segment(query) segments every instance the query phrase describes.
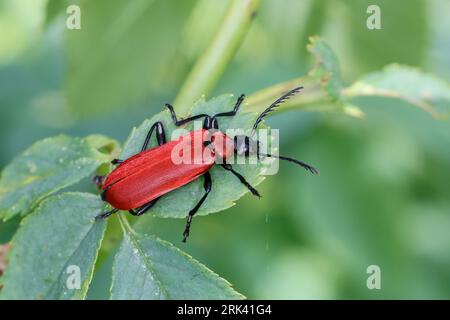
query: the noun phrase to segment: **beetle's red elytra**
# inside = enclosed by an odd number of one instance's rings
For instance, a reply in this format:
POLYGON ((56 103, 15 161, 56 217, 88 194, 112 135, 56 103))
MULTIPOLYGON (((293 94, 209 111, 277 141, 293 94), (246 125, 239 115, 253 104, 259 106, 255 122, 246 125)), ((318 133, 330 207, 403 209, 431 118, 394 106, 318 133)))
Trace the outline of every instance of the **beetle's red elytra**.
POLYGON ((203 142, 208 141, 217 142, 218 138, 228 141, 227 145, 231 144, 233 140, 218 131, 211 136, 207 130, 201 129, 180 137, 176 140, 168 142, 158 147, 143 151, 121 163, 117 168, 108 175, 102 187, 103 190, 108 190, 104 197, 106 201, 119 210, 130 210, 141 206, 157 198, 192 181, 205 173, 214 165, 216 160, 215 155, 225 158, 233 155, 233 149, 229 147, 221 148, 217 150, 209 148, 204 143, 194 143, 196 138, 203 142), (186 150, 190 151, 186 160, 186 150))
MULTIPOLYGON (((236 156, 248 156, 255 153, 257 157, 274 157, 296 163, 314 174, 319 174, 315 168, 301 161, 286 157, 260 153, 259 142, 252 138, 259 124, 266 115, 283 102, 304 88, 298 87, 284 94, 270 105, 256 120, 250 136, 240 136, 230 137, 219 130, 218 118, 235 116, 244 99, 244 95, 239 96, 233 110, 213 115, 199 114, 179 121, 170 103, 166 105, 176 126, 181 126, 191 121, 203 118, 203 129, 191 131, 175 140, 167 142, 163 124, 159 121, 152 125, 145 139, 141 152, 125 160, 114 159, 112 163, 118 165, 104 180, 101 197, 114 208, 99 215, 97 219, 105 218, 120 210, 127 210, 133 215, 139 216, 146 212, 164 195, 193 181, 202 176, 204 180, 204 193, 195 206, 187 215, 186 227, 183 233, 183 243, 189 235, 193 217, 206 199, 212 187, 212 182, 209 170, 215 165, 219 165, 236 176, 250 191, 254 195, 260 197, 259 192, 246 181, 244 177, 233 168, 226 160, 236 156), (147 150, 148 144, 155 129, 158 146, 147 150)), ((102 181, 96 176, 96 181, 102 181)))

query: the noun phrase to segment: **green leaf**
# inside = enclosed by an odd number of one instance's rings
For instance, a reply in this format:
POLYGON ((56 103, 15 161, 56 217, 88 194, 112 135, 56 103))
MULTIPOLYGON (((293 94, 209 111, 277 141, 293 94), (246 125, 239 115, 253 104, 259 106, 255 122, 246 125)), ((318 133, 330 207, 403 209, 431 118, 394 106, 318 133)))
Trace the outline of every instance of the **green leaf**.
POLYGON ((8 219, 19 214, 23 215, 30 211, 45 197, 57 191, 74 184, 93 173, 100 164, 110 161, 113 154, 117 152, 117 143, 113 140, 98 135, 90 136, 84 139, 76 138, 61 135, 38 141, 16 158, 3 170, 0 182, 0 218, 8 219))
POLYGON ((343 86, 341 76, 338 60, 330 46, 321 37, 310 37, 310 42, 307 47, 308 51, 315 57, 315 65, 309 73, 309 75, 317 79, 328 94, 332 100, 338 101, 340 98, 340 92, 343 86))
POLYGON ((306 76, 300 77, 276 84, 270 87, 265 88, 253 94, 248 97, 249 106, 249 110, 262 112, 271 103, 283 94, 294 87, 301 85, 305 88, 299 94, 295 96, 274 111, 285 111, 294 109, 298 109, 310 111, 340 111, 350 116, 361 118, 364 117, 364 113, 357 107, 344 100, 342 96, 343 81, 341 75, 338 61, 333 51, 326 41, 316 36, 311 38, 307 48, 314 57, 315 64, 306 76))
POLYGON ((85 297, 93 272, 95 262, 106 225, 106 221, 94 221, 94 217, 102 211, 104 204, 97 196, 83 193, 67 193, 51 197, 43 201, 34 212, 22 221, 22 226, 12 240, 12 250, 9 256, 9 263, 4 276, 0 279, 4 287, 0 293, 0 299, 81 299, 85 297), (80 271, 80 289, 68 287, 75 274, 71 274, 70 266, 78 266, 80 271))
POLYGON ((229 283, 200 263, 168 242, 162 240, 154 236, 135 234, 126 221, 122 216, 121 220, 124 231, 124 239, 115 259, 113 270, 113 276, 111 292, 111 299, 147 299, 151 300, 168 299, 243 299, 244 297, 233 289, 229 283))
MULTIPOLYGON (((210 170, 213 184, 210 194, 196 215, 204 215, 215 212, 221 211, 234 205, 233 203, 249 191, 234 175, 219 166, 215 166, 210 170)), ((155 205, 148 214, 159 217, 184 218, 200 199, 204 193, 203 184, 204 179, 200 178, 163 196, 155 205)), ((166 136, 169 141, 175 128, 168 111, 164 110, 133 130, 125 145, 121 158, 125 159, 139 152, 151 125, 157 121, 163 122, 166 132, 166 136)), ((236 98, 231 95, 222 95, 207 101, 201 99, 193 106, 192 114, 208 113, 213 114, 220 112, 232 110, 235 103, 236 98)), ((257 113, 250 113, 243 111, 245 105, 235 117, 220 117, 220 128, 223 132, 230 128, 241 128, 246 129, 250 128, 257 118, 257 113)), ((234 169, 239 172, 254 186, 258 185, 263 179, 260 174, 264 164, 233 164, 234 169)), ((183 127, 189 131, 195 126, 191 124, 183 127)), ((202 127, 201 119, 197 124, 197 129, 202 127)), ((157 146, 153 136, 151 146, 157 146)), ((147 219, 141 218, 142 223, 147 219)))
POLYGON ((425 73, 416 68, 397 64, 393 64, 386 67, 381 71, 371 73, 363 77, 354 83, 349 87, 343 90, 343 94, 348 98, 353 98, 359 96, 380 96, 390 98, 396 98, 404 100, 430 113, 435 116, 446 115, 450 114, 450 85, 445 81, 433 75, 425 73))

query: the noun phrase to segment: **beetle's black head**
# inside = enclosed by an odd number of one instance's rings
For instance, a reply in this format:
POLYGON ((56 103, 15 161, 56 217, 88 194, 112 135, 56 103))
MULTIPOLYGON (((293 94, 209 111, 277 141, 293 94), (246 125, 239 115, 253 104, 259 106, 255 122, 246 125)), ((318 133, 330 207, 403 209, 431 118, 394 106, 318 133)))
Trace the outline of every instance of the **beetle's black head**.
POLYGON ((262 156, 263 157, 270 157, 295 163, 299 165, 314 174, 319 174, 318 170, 312 166, 301 161, 296 159, 274 154, 265 153, 261 153, 260 146, 261 148, 260 141, 252 138, 255 134, 258 126, 262 121, 265 116, 272 111, 278 106, 297 93, 304 88, 302 87, 298 87, 289 91, 283 95, 275 101, 259 115, 255 122, 253 126, 252 131, 250 136, 238 135, 234 137, 234 153, 239 156, 243 156, 256 155, 258 159, 262 156))
POLYGON ((251 155, 258 154, 259 148, 259 141, 255 140, 248 136, 242 135, 238 135, 234 137, 234 151, 236 155, 241 156, 247 156, 251 155))
POLYGON ((318 170, 312 166, 301 161, 296 159, 283 156, 266 153, 260 153, 261 141, 255 140, 248 136, 242 135, 238 135, 234 137, 234 153, 238 156, 243 156, 256 155, 259 160, 261 156, 262 157, 268 157, 277 158, 281 160, 284 160, 295 163, 299 165, 314 174, 319 174, 318 170))

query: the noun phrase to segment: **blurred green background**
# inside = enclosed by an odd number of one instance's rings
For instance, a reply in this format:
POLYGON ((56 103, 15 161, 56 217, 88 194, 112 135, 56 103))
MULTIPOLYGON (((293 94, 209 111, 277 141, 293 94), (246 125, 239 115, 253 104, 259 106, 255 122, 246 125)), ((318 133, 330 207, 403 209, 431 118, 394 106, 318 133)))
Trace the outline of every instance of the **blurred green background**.
MULTIPOLYGON (((185 220, 156 219, 141 232, 154 233, 178 246, 231 282, 237 290, 250 298, 293 299, 311 299, 450 298, 450 127, 448 122, 439 122, 421 110, 398 100, 377 98, 360 98, 357 103, 367 115, 363 120, 336 113, 289 112, 275 115, 267 121, 273 128, 280 128, 281 153, 299 158, 315 165, 322 172, 318 178, 283 162, 278 176, 270 176, 259 188, 263 197, 259 201, 248 195, 227 211, 196 219, 193 235, 186 246, 179 241, 185 220), (381 267, 381 291, 366 288, 367 267, 374 264, 381 267)), ((106 134, 123 142, 133 126, 162 109, 164 102, 172 102, 188 72, 215 32, 229 2, 225 0, 175 1, 150 0, 112 1, 0 0, 0 168, 37 139, 61 133, 80 136, 96 133, 106 134), (67 4, 81 4, 81 30, 66 30, 67 4)), ((210 97, 223 93, 248 93, 305 74, 312 62, 305 49, 309 37, 317 34, 326 38, 338 56, 344 79, 349 83, 359 76, 394 62, 416 66, 450 81, 450 2, 446 0, 263 0, 248 35, 210 97), (379 4, 382 15, 382 31, 366 29, 368 4, 379 4)), ((89 298, 108 298, 112 245, 104 249, 89 294, 89 298)), ((0 243, 8 242, 18 223, 17 219, 0 225, 0 243)), ((120 237, 120 230, 111 222, 109 238, 120 237)), ((88 180, 76 188, 94 191, 88 180)))

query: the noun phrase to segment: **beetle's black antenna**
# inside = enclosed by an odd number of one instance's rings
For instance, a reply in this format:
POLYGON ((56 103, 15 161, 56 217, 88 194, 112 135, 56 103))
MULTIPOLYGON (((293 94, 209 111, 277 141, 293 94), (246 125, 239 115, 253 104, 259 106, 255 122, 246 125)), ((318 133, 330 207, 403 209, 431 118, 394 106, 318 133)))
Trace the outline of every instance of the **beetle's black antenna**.
POLYGON ((255 122, 252 129, 251 136, 253 136, 256 130, 256 129, 265 116, 272 111, 278 106, 293 96, 301 90, 304 88, 300 86, 291 90, 284 94, 270 105, 270 106, 261 113, 255 122))
POLYGON ((283 156, 269 154, 265 154, 261 153, 258 155, 269 157, 277 158, 281 160, 287 160, 287 161, 295 163, 314 174, 320 174, 318 170, 314 167, 302 161, 295 159, 283 156))

